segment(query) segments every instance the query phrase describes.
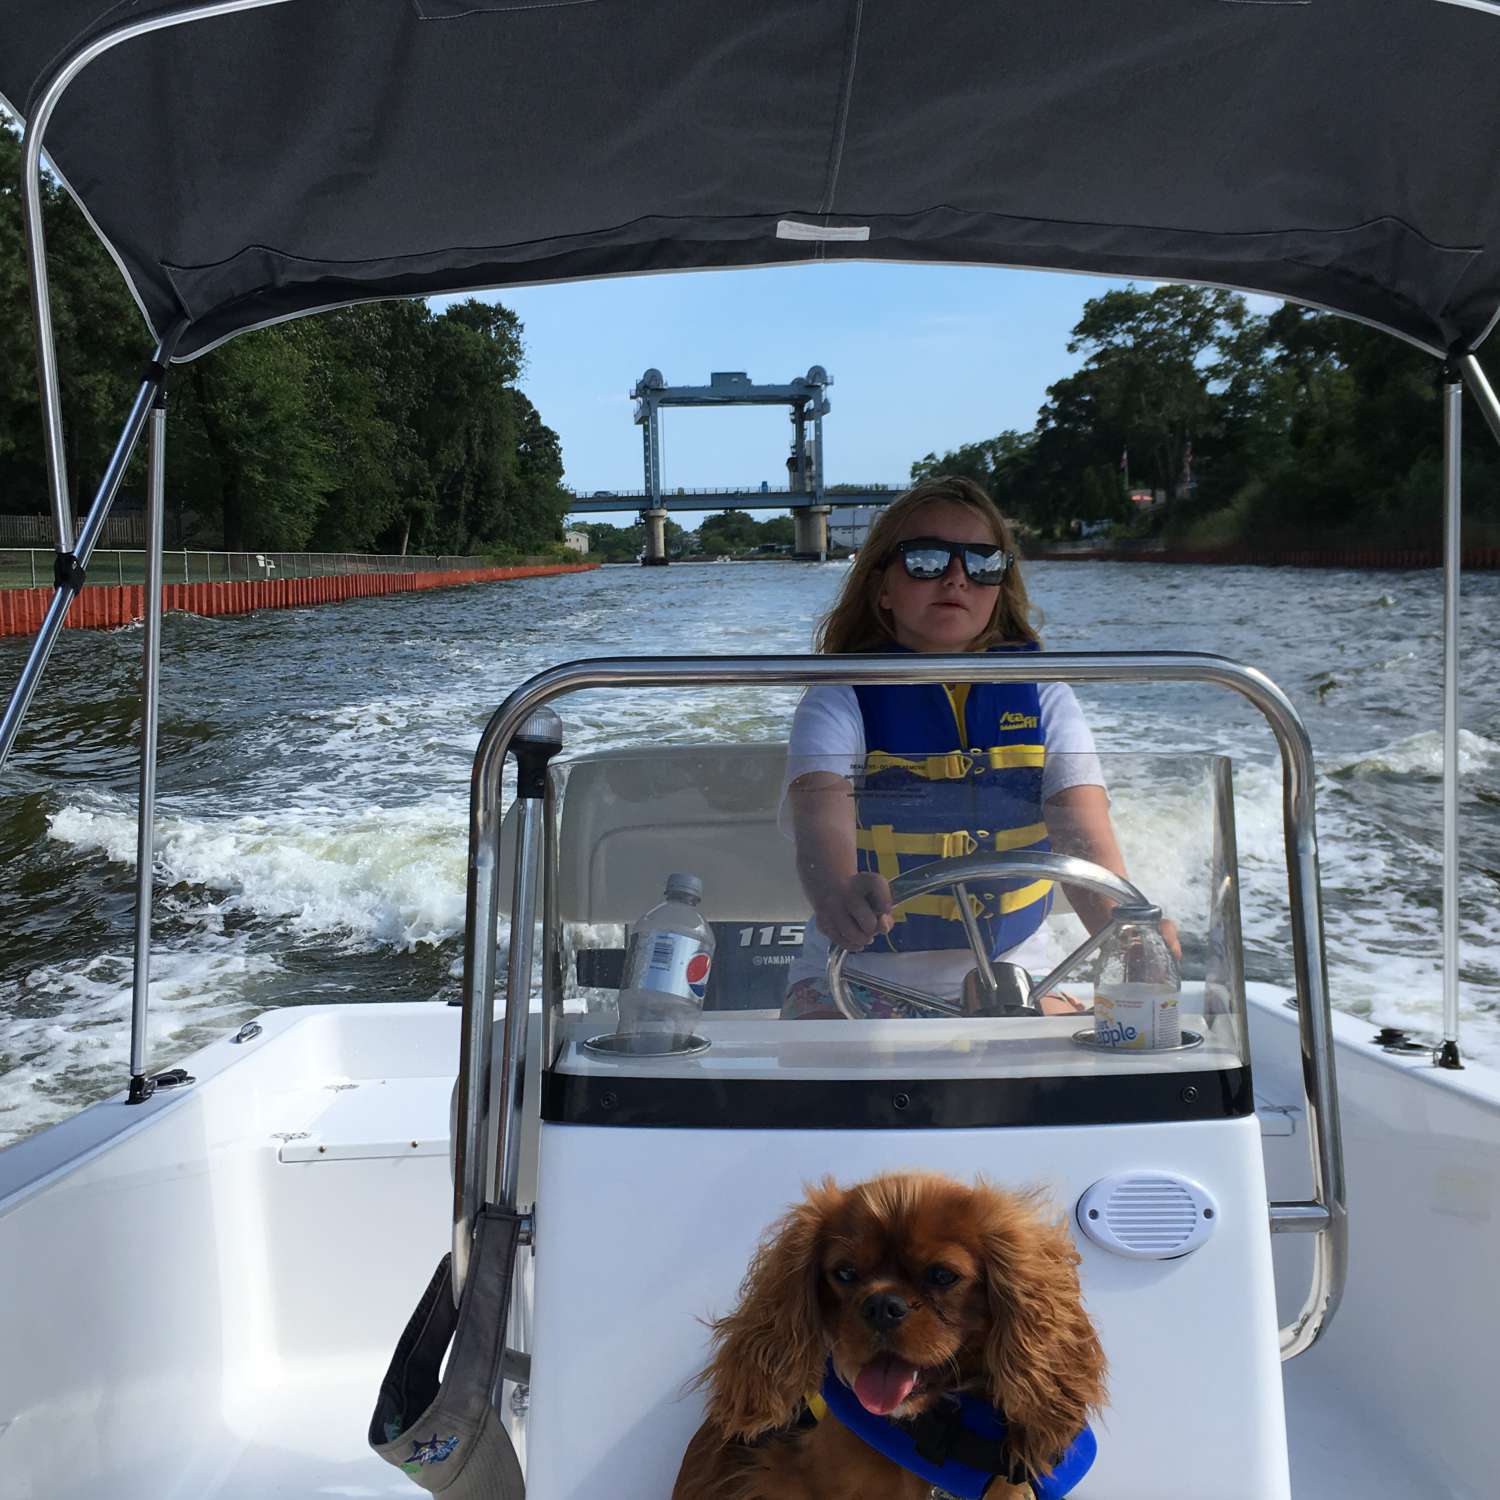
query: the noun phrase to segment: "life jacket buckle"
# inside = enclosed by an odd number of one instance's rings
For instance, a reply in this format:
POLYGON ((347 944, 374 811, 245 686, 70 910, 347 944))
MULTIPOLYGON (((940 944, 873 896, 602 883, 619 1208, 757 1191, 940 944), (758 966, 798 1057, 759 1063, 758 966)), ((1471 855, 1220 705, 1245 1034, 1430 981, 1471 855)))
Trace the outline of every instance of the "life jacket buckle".
POLYGON ((947 858, 963 857, 976 852, 981 846, 968 830, 958 830, 951 833, 938 835, 940 857, 947 858))
POLYGON ((928 756, 926 763, 928 780, 962 780, 968 777, 974 764, 973 758, 961 750, 953 750, 942 755, 928 756))

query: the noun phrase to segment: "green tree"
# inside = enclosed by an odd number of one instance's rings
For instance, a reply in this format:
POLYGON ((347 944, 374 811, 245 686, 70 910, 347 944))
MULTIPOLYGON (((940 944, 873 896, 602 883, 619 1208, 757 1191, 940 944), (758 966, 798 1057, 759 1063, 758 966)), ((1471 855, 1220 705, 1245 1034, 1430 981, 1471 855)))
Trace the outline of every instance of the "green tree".
MULTIPOLYGON (((1217 508, 1230 519, 1219 538, 1288 546, 1343 542, 1436 547, 1441 433, 1434 358, 1388 335, 1352 321, 1290 305, 1259 317, 1232 293, 1188 287, 1128 288, 1090 299, 1073 331, 1070 349, 1085 356, 1080 368, 1051 386, 1032 433, 1007 433, 914 463, 913 478, 944 472, 965 474, 988 487, 1004 511, 1054 534, 1068 519, 1131 516, 1120 485, 1120 455, 1128 448, 1132 479, 1164 491, 1177 503, 1149 521, 1153 527, 1191 531, 1217 508)), ((1500 456, 1479 422, 1465 427, 1465 524, 1485 531, 1486 545, 1500 538, 1500 456)))
POLYGON ((579 528, 590 537, 590 557, 607 562, 635 562, 645 543, 644 525, 639 522, 625 528, 602 522, 582 523, 579 528))
POLYGON ((560 441, 556 433, 542 422, 539 412, 522 392, 512 389, 505 392, 515 437, 515 463, 511 485, 502 507, 498 537, 502 544, 521 551, 548 541, 560 541, 569 498, 562 486, 563 466, 560 441))
POLYGON ((706 517, 699 529, 702 549, 706 555, 729 555, 753 549, 760 542, 759 525, 748 512, 731 509, 706 517))
POLYGON ((421 303, 381 302, 345 309, 310 320, 307 346, 312 356, 317 406, 313 415, 331 446, 334 482, 320 511, 312 543, 323 549, 406 552, 415 520, 430 513, 432 502, 429 466, 417 440, 416 417, 430 385, 430 313, 421 303))
POLYGON ((996 447, 1002 440, 998 438, 964 445, 939 457, 931 452, 912 464, 910 477, 913 485, 926 479, 945 475, 967 478, 986 488, 991 488, 996 475, 999 458, 996 447))
POLYGON ((323 399, 317 365, 320 337, 316 324, 304 321, 273 326, 232 340, 186 366, 173 377, 174 411, 167 448, 169 493, 193 496, 197 507, 215 511, 223 546, 232 549, 303 550, 313 535, 328 495, 336 488, 336 445, 315 420, 323 399))
POLYGON ((1133 286, 1089 300, 1068 344, 1069 351, 1087 355, 1081 370, 1048 391, 1053 401, 1041 412, 1044 436, 1049 427, 1080 450, 1092 448, 1091 462, 1106 465, 1128 450, 1132 478, 1173 495, 1183 481, 1186 452, 1195 439, 1208 435, 1217 423, 1217 404, 1210 386, 1210 368, 1222 341, 1243 325, 1248 314, 1243 298, 1232 292, 1184 286, 1162 286, 1143 291, 1133 286))

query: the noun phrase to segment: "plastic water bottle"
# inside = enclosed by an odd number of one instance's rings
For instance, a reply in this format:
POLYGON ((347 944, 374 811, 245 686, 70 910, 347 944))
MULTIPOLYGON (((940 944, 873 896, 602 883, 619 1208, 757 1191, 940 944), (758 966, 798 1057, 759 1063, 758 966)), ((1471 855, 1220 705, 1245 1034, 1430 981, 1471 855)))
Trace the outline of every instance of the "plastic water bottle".
POLYGON ((631 926, 619 998, 619 1034, 634 1037, 633 1051, 645 1053, 677 1051, 686 1044, 701 1013, 715 947, 714 934, 698 909, 702 896, 702 882, 692 874, 675 873, 668 876, 663 900, 631 926))
POLYGON ((1181 983, 1179 965, 1160 928, 1160 914, 1143 911, 1140 917, 1118 916, 1116 931, 1104 951, 1095 985, 1095 1038, 1101 1046, 1123 1050, 1146 1050, 1175 1047, 1181 1043, 1180 991, 1181 983))

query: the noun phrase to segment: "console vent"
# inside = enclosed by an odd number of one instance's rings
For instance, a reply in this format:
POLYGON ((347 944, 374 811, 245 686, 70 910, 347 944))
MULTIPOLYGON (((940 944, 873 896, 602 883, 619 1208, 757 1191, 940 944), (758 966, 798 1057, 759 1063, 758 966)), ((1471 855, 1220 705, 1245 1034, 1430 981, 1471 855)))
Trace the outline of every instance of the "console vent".
POLYGON ((1177 1174, 1157 1172, 1131 1172, 1112 1175, 1092 1185, 1079 1200, 1076 1218, 1090 1240, 1120 1255, 1140 1259, 1173 1259, 1190 1253, 1204 1242, 1217 1222, 1217 1206, 1211 1195, 1199 1183, 1177 1174))

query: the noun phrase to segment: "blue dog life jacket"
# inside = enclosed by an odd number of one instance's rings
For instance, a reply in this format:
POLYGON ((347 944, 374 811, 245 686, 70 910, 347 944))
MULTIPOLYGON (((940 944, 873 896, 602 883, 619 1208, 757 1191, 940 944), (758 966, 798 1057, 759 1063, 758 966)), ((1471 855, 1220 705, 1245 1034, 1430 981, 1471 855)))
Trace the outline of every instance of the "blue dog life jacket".
MULTIPOLYGON (((982 683, 854 687, 865 730, 866 760, 855 794, 857 862, 860 872, 876 872, 888 880, 933 860, 987 851, 1050 850, 1042 807, 1042 782, 1046 748, 1036 683, 982 683)), ((1024 878, 966 883, 990 957, 996 958, 1034 933, 1051 909, 1052 882, 1024 878)), ((895 925, 865 951, 908 952, 969 947, 953 893, 936 892, 909 901, 895 911, 895 925)), ((1029 646, 994 648, 999 652, 1037 650, 1029 646)))
MULTIPOLYGON (((1008 1429, 1003 1413, 978 1398, 961 1392, 947 1395, 935 1421, 926 1416, 902 1423, 867 1411, 847 1385, 836 1376, 830 1360, 820 1392, 828 1411, 868 1446, 957 1500, 981 1500, 997 1478, 1014 1485, 1028 1481, 1010 1457, 1006 1443, 1008 1429), (981 1462, 968 1461, 960 1454, 976 1448, 986 1455, 981 1462)), ((1096 1456, 1098 1442, 1087 1423, 1047 1473, 1028 1478, 1035 1500, 1063 1500, 1086 1475, 1096 1456)))

